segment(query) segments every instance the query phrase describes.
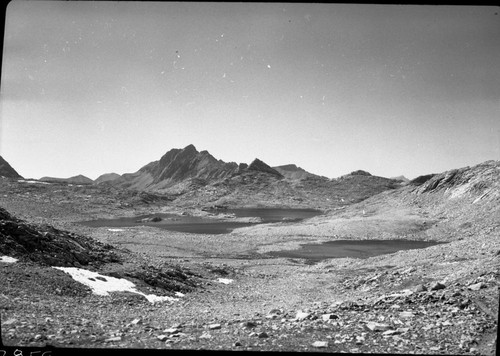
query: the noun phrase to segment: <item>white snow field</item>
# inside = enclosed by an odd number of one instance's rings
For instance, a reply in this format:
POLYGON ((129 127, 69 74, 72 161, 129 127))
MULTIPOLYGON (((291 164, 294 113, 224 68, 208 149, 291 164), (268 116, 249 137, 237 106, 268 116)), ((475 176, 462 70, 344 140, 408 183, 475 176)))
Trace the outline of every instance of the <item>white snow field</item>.
MULTIPOLYGON (((126 291, 144 296, 148 301, 152 303, 168 301, 173 302, 179 299, 167 296, 159 296, 152 294, 145 294, 137 290, 135 284, 125 279, 101 275, 98 273, 79 268, 71 267, 53 267, 69 274, 75 280, 91 288, 94 294, 98 295, 107 296, 111 292, 121 292, 126 291)), ((182 293, 176 293, 177 296, 182 296, 182 293)))

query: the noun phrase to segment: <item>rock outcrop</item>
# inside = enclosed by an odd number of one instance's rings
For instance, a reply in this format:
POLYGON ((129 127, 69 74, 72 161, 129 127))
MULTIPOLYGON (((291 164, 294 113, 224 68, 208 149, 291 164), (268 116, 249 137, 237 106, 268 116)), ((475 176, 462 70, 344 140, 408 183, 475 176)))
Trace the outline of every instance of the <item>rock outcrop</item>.
POLYGON ((86 265, 90 263, 99 264, 110 262, 118 261, 118 257, 113 251, 113 246, 104 244, 91 238, 60 230, 48 225, 38 225, 30 224, 20 219, 14 217, 4 209, 0 207, 0 253, 4 255, 10 256, 24 260, 36 262, 43 265, 58 266, 73 266, 78 267, 86 265))
MULTIPOLYGON (((413 189, 416 194, 433 193, 441 193, 449 199, 453 199, 461 197, 468 197, 473 199, 472 204, 476 203, 482 200, 495 201, 500 201, 500 162, 491 160, 482 163, 472 167, 467 167, 456 169, 433 175, 425 176, 425 179, 418 177, 422 182, 413 189)), ((410 183, 414 184, 415 179, 410 183)))
POLYGON ((23 177, 17 173, 15 169, 6 161, 0 155, 0 177, 12 178, 17 179, 22 179, 23 177))
POLYGON ((409 184, 412 185, 418 186, 426 182, 436 175, 437 174, 428 174, 426 175, 422 175, 410 181, 409 184))
POLYGON ((276 170, 272 168, 268 165, 262 161, 256 158, 248 167, 247 169, 250 171, 254 171, 267 173, 280 177, 283 175, 276 170))

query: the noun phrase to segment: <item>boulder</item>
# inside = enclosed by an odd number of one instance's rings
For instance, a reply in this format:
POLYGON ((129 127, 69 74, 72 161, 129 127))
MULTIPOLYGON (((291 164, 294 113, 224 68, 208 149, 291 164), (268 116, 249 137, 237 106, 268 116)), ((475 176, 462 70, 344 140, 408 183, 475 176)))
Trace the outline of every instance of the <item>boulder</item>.
POLYGON ((384 331, 388 330, 393 329, 391 325, 374 322, 367 322, 366 325, 367 328, 372 331, 384 331))
POLYGON ((419 293, 427 290, 426 286, 422 284, 418 284, 420 285, 415 286, 412 291, 415 293, 419 293))
POLYGON ((477 291, 483 288, 485 288, 487 287, 485 283, 481 282, 473 284, 472 284, 467 287, 468 289, 473 291, 477 291))
POLYGON ((439 282, 434 282, 429 286, 429 290, 432 291, 444 289, 447 287, 445 285, 439 282))

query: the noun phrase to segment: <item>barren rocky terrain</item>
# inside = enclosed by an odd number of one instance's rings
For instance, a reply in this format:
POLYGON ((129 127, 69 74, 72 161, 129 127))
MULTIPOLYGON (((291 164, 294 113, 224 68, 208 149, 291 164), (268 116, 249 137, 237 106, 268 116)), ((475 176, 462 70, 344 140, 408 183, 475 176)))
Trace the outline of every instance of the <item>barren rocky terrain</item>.
POLYGON ((427 176, 404 185, 395 185, 381 178, 379 187, 370 190, 369 176, 355 174, 334 182, 316 177, 294 180, 279 179, 265 179, 262 172, 250 172, 230 178, 216 185, 204 185, 180 195, 126 190, 107 185, 78 185, 0 178, 0 254, 19 259, 14 263, 0 262, 0 304, 2 339, 3 345, 27 345, 86 348, 128 348, 376 353, 460 354, 495 354, 498 321, 500 249, 500 162, 489 161, 479 165, 427 176), (243 206, 279 206, 320 208, 324 214, 304 221, 253 225, 218 235, 178 233, 146 225, 116 229, 86 227, 77 222, 86 220, 166 212, 210 216, 200 209, 206 205, 221 204, 236 207, 243 206), (304 259, 271 257, 270 252, 296 249, 305 243, 341 240, 398 239, 447 242, 427 248, 404 251, 362 259, 346 257, 311 263, 304 259), (176 298, 169 301, 152 303, 139 294, 121 291, 99 296, 54 265, 81 268, 98 273, 105 278, 124 278, 134 282, 141 293, 176 298))

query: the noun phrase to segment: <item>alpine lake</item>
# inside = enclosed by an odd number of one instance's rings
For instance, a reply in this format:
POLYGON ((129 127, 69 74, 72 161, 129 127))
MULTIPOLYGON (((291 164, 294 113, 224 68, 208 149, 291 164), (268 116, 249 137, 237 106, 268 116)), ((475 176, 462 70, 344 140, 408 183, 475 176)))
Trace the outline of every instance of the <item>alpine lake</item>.
MULTIPOLYGON (((232 216, 236 218, 257 218, 257 222, 249 222, 231 221, 231 219, 215 219, 211 217, 196 216, 162 213, 110 219, 102 219, 79 222, 80 224, 91 227, 123 228, 141 226, 150 226, 171 231, 196 234, 226 234, 237 228, 266 223, 294 223, 323 214, 322 211, 313 209, 266 208, 236 208, 230 209, 208 211, 215 215, 232 216)), ((301 244, 299 249, 268 252, 266 256, 299 259, 305 259, 307 263, 316 263, 325 259, 350 257, 363 259, 379 255, 394 253, 400 250, 420 249, 440 244, 435 241, 391 240, 383 240, 372 239, 368 240, 334 240, 321 243, 301 244)))

